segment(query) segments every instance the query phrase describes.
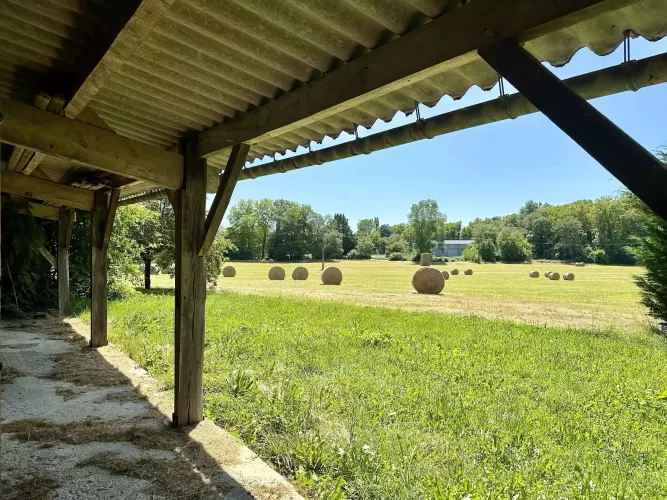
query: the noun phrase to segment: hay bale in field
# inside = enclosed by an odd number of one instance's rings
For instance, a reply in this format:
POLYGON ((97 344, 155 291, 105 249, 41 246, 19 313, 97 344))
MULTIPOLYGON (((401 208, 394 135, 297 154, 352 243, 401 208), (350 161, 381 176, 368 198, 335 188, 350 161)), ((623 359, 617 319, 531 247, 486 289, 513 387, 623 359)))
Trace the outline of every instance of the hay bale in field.
POLYGON ((225 277, 235 277, 236 273, 236 271, 234 267, 232 266, 228 266, 224 267, 222 273, 224 278, 225 277))
POLYGON ((473 270, 471 269, 465 269, 464 271, 464 275, 468 275, 468 276, 473 274, 473 270))
POLYGON ((564 280, 573 281, 575 277, 574 274, 574 273, 569 272, 571 273, 565 273, 563 274, 563 278, 564 280))
POLYGON ((415 272, 412 281, 413 288, 420 294, 438 294, 445 288, 445 280, 442 273, 435 269, 423 267, 415 272))
POLYGON ((548 278, 552 271, 548 271, 544 273, 544 277, 547 277, 548 278))
POLYGON ((539 271, 534 270, 534 271, 529 272, 529 277, 534 278, 540 277, 538 276, 540 275, 539 271))
POLYGON ((270 269, 268 276, 270 280, 284 280, 285 278, 285 271, 282 267, 276 266, 275 266, 270 269))
POLYGON ((270 263, 274 263, 274 259, 269 259, 268 262, 270 263))
POLYGON ((583 262, 577 262, 575 265, 575 266, 580 267, 584 267, 586 264, 583 262))
POLYGON ((448 280, 450 276, 449 272, 445 271, 442 271, 442 273, 444 280, 448 280))
POLYGON ((560 278, 560 274, 557 272, 550 272, 548 276, 548 279, 551 280, 559 280, 560 278))
POLYGON ((431 261, 431 254, 429 253, 421 253, 420 256, 420 265, 423 266, 429 266, 431 261))
POLYGON ((342 272, 338 268, 334 267, 329 267, 322 271, 321 278, 323 285, 340 285, 343 279, 342 272))
POLYGON ((459 274, 459 270, 457 269, 453 269, 450 274, 454 276, 458 275, 459 274))
POLYGON ((266 263, 267 261, 267 259, 263 258, 261 260, 262 263, 266 263))
POLYGON ((293 281, 294 280, 305 280, 307 279, 309 274, 307 269, 304 267, 300 266, 296 268, 295 268, 292 274, 293 281))

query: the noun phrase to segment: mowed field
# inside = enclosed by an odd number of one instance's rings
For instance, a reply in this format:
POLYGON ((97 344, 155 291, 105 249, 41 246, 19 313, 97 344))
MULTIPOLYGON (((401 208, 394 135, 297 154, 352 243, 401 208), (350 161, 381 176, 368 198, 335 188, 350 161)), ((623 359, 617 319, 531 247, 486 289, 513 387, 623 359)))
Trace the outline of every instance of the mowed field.
MULTIPOLYGON (((321 263, 287 264, 232 262, 237 271, 236 278, 219 278, 218 290, 333 300, 365 305, 459 314, 472 314, 487 318, 505 319, 532 324, 591 329, 600 327, 635 331, 645 329, 650 325, 645 312, 639 301, 639 294, 632 276, 642 272, 642 268, 629 266, 594 266, 578 267, 556 263, 510 264, 487 264, 453 263, 431 266, 439 270, 459 269, 462 274, 450 277, 442 294, 437 296, 418 295, 411 286, 411 278, 419 266, 405 262, 370 261, 340 261, 325 264, 339 267, 343 273, 342 286, 323 286, 320 281, 321 263), (549 281, 543 275, 544 271, 575 272, 575 281, 549 281), (268 276, 269 268, 280 264, 286 271, 286 279, 282 281, 269 281, 268 276), (304 265, 310 274, 308 281, 293 281, 290 274, 297 265, 304 265), (528 272, 534 269, 540 272, 540 278, 528 278, 528 272), (463 276, 463 268, 473 268, 473 276, 463 276)), ((154 286, 173 286, 173 282, 166 274, 153 278, 154 286)))

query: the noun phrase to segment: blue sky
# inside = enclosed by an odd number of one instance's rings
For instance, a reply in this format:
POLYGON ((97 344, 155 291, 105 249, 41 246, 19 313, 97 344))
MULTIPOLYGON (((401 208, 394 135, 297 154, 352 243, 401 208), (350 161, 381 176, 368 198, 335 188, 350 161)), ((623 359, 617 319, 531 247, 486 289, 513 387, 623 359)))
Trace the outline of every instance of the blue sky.
MULTIPOLYGON (((538 113, 532 115, 462 131, 378 152, 287 173, 238 182, 231 205, 242 199, 283 198, 310 205, 319 213, 345 213, 354 228, 359 219, 378 216, 381 223, 392 224, 405 221, 411 205, 421 199, 434 198, 450 221, 461 220, 465 223, 475 218, 514 213, 528 199, 556 204, 617 193, 622 187, 618 181, 546 118, 538 113)), ((654 150, 667 142, 667 85, 660 85, 591 101, 597 108, 646 148, 654 150)), ((622 46, 611 55, 602 58, 585 49, 580 50, 569 64, 561 68, 550 68, 562 79, 621 63, 623 56, 622 46)), ((457 102, 446 96, 433 108, 420 107, 423 118, 498 97, 498 88, 485 92, 475 87, 457 102)), ((632 41, 632 58, 638 59, 667 51, 667 37, 660 42, 632 41)), ((379 122, 369 130, 359 128, 362 136, 414 121, 414 116, 406 117, 400 112, 390 124, 379 122)), ((314 149, 351 139, 346 133, 336 141, 328 139, 320 146, 313 145, 314 149)), ((513 88, 506 83, 506 92, 514 92, 513 88)))

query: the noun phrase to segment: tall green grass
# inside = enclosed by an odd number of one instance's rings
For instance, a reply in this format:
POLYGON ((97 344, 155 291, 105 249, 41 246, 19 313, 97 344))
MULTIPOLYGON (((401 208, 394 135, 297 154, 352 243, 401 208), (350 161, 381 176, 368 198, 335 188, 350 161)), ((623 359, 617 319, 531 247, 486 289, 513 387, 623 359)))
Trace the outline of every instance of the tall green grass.
MULTIPOLYGON (((440 498, 667 498, 667 342, 650 334, 554 329, 467 317, 352 306, 340 303, 227 293, 208 296, 205 354, 205 415, 232 432, 312 497, 333 499, 440 498)), ((171 296, 139 295, 130 301, 110 303, 110 339, 167 385, 173 386, 173 300, 171 296)))

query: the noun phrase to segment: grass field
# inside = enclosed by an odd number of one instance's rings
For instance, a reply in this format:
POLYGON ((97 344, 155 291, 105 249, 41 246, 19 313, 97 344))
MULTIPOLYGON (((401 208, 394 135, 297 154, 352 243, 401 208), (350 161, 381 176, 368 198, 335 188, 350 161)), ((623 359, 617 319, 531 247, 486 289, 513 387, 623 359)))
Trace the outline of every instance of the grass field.
MULTIPOLYGON (((474 272, 473 276, 452 276, 447 282, 443 294, 436 296, 417 295, 411 285, 411 279, 418 266, 403 262, 373 261, 341 261, 334 264, 342 270, 344 277, 341 287, 323 286, 319 279, 321 263, 297 264, 232 263, 238 272, 235 278, 222 278, 217 282, 220 290, 335 300, 357 304, 449 313, 473 314, 489 318, 508 319, 532 324, 584 328, 610 327, 635 331, 647 328, 648 322, 644 310, 639 303, 639 294, 631 276, 641 272, 641 268, 628 266, 595 266, 577 267, 554 263, 532 264, 477 264, 462 263, 433 266, 438 269, 471 268, 474 272), (532 269, 575 273, 575 282, 550 281, 543 277, 532 279, 527 276, 532 269), (283 265, 287 274, 286 281, 268 281, 267 274, 272 265, 283 265), (292 281, 291 272, 299 264, 308 268, 311 277, 306 281, 292 281)), ((165 275, 153 279, 156 286, 173 286, 173 281, 165 275)))
MULTIPOLYGON (((221 280, 222 288, 254 293, 223 292, 210 294, 207 303, 207 332, 205 348, 205 414, 235 434, 312 498, 404 499, 667 498, 667 341, 646 329, 610 327, 609 315, 641 321, 629 268, 578 268, 575 283, 527 278, 528 266, 474 265, 475 275, 451 278, 443 298, 413 295, 408 283, 415 266, 385 263, 342 263, 345 278, 341 288, 319 286, 315 265, 308 266, 313 274, 308 282, 267 282, 268 264, 237 264, 237 278, 221 280), (583 317, 598 325, 592 329, 555 327, 462 315, 402 310, 420 308, 419 299, 430 302, 422 308, 446 312, 454 299, 466 305, 458 309, 473 313, 478 305, 485 314, 521 319, 515 312, 507 313, 501 308, 517 299, 539 315, 542 305, 568 311, 568 318, 583 317), (387 304, 393 308, 365 307, 348 303, 387 304), (495 301, 494 307, 483 309, 486 301, 495 301)), ((173 300, 169 290, 157 291, 110 304, 110 339, 171 388, 173 384, 173 300)))

